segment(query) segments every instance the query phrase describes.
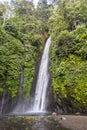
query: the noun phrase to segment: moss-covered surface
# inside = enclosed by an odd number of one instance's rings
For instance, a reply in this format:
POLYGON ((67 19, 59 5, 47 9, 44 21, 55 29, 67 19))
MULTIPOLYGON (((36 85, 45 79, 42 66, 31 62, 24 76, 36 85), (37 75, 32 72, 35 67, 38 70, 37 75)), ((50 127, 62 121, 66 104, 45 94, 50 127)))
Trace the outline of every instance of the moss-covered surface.
POLYGON ((64 128, 57 122, 59 121, 54 118, 56 117, 48 116, 41 116, 43 117, 37 116, 2 116, 4 117, 0 117, 0 130, 71 130, 69 129, 64 128))
POLYGON ((49 21, 50 23, 50 30, 52 38, 51 50, 50 54, 51 60, 51 65, 50 69, 52 73, 52 85, 54 89, 54 91, 56 95, 56 103, 60 106, 61 106, 63 110, 70 112, 74 112, 78 111, 87 113, 87 68, 87 24, 85 20, 82 19, 87 19, 87 15, 85 18, 85 15, 87 10, 86 1, 82 2, 81 0, 77 0, 76 2, 68 1, 70 0, 64 1, 60 0, 59 2, 58 0, 58 7, 51 17, 49 21))

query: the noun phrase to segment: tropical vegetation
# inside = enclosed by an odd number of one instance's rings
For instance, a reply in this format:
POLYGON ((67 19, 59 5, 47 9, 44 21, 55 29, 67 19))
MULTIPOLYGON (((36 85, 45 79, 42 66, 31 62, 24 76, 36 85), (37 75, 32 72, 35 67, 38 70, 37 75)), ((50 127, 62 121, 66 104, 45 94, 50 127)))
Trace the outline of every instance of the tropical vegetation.
POLYGON ((87 5, 87 0, 59 0, 53 1, 49 5, 46 0, 39 1, 38 6, 35 8, 33 3, 31 1, 23 0, 18 1, 16 0, 12 0, 10 5, 7 3, 0 3, 0 99, 9 95, 11 96, 12 100, 16 98, 19 93, 25 98, 29 97, 31 88, 32 88, 34 79, 36 64, 40 59, 40 56, 42 52, 45 42, 50 34, 52 41, 50 51, 50 57, 51 61, 50 68, 51 77, 53 90, 54 92, 56 105, 60 106, 64 111, 73 112, 76 110, 83 112, 86 112, 87 106, 87 5))

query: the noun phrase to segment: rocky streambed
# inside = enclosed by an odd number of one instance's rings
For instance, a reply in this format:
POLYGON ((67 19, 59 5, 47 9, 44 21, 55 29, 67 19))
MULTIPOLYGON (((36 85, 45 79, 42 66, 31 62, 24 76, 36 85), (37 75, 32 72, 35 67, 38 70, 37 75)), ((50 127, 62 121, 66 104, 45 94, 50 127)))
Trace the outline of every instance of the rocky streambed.
POLYGON ((0 116, 0 130, 86 130, 87 128, 87 116, 77 116, 59 115, 57 116, 0 116))

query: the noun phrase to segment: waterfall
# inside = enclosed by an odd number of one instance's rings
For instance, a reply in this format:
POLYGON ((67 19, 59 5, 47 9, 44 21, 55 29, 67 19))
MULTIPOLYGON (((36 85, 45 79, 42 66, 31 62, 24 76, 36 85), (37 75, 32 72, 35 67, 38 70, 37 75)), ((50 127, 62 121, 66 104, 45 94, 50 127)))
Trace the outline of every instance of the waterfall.
MULTIPOLYGON (((36 88, 34 96, 34 100, 33 103, 28 102, 30 100, 26 100, 21 103, 19 101, 16 107, 15 107, 11 113, 12 114, 26 114, 24 115, 30 114, 43 113, 47 113, 46 110, 48 97, 47 99, 47 91, 49 84, 48 86, 49 81, 49 77, 50 77, 48 70, 49 60, 49 50, 51 42, 51 38, 48 38, 46 43, 44 49, 40 65, 39 69, 39 73, 38 74, 36 86, 35 88, 36 88), (29 103, 29 105, 27 104, 29 103)), ((22 86, 23 79, 23 75, 21 75, 21 80, 20 85, 22 86)), ((19 89, 19 92, 21 92, 21 86, 19 89)))
POLYGON ((40 65, 39 72, 37 80, 35 94, 33 108, 32 108, 34 112, 42 112, 46 111, 46 104, 47 98, 46 100, 47 96, 46 98, 47 91, 49 80, 48 63, 49 65, 49 50, 51 42, 51 38, 48 38, 47 42, 46 42, 42 57, 40 65))

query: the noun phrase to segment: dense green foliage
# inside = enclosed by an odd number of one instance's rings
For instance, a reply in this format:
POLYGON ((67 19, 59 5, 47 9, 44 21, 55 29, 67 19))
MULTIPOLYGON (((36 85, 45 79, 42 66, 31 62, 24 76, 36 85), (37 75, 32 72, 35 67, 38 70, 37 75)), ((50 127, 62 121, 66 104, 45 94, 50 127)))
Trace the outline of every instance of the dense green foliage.
POLYGON ((33 3, 26 0, 17 1, 15 0, 13 2, 12 0, 12 5, 14 8, 10 10, 9 6, 0 3, 0 14, 1 12, 0 19, 0 94, 2 97, 3 93, 4 92, 8 92, 14 97, 21 91, 20 88, 22 88, 22 94, 24 97, 28 97, 29 96, 29 92, 32 86, 33 81, 34 77, 35 69, 35 62, 39 59, 40 55, 41 52, 44 46, 44 43, 48 35, 47 36, 48 30, 48 26, 47 24, 48 18, 50 15, 50 9, 45 8, 41 9, 40 6, 36 9, 34 7, 33 3), (8 8, 10 12, 11 10, 11 17, 8 17, 8 15, 6 15, 8 8), (46 14, 48 15, 44 15, 44 12, 48 13, 46 14), (40 16, 40 12, 41 10, 41 14, 40 16))
POLYGON ((58 5, 54 7, 50 4, 48 7, 47 0, 39 0, 39 5, 35 9, 33 3, 26 0, 16 1, 18 0, 12 0, 11 7, 6 3, 0 3, 0 98, 2 97, 4 92, 10 93, 13 98, 15 98, 19 92, 24 97, 29 97, 29 93, 32 86, 34 80, 35 68, 35 63, 39 60, 45 41, 50 33, 52 40, 50 55, 51 61, 50 70, 52 74, 52 84, 54 91, 56 95, 56 101, 58 105, 68 109, 69 108, 80 110, 82 108, 87 108, 87 51, 87 0, 57 0, 53 3, 58 5), (9 10, 9 16, 7 11, 9 10), (22 88, 22 92, 21 89, 19 89, 22 88))
POLYGON ((55 92, 57 96, 57 102, 61 107, 62 105, 68 108, 69 106, 72 108, 77 108, 78 110, 82 107, 87 107, 87 61, 87 6, 87 2, 83 0, 82 1, 80 0, 73 1, 65 0, 64 1, 60 0, 58 2, 58 8, 53 13, 49 20, 50 26, 50 31, 52 38, 52 43, 50 57, 51 55, 51 65, 50 69, 52 73, 52 84, 55 92))

